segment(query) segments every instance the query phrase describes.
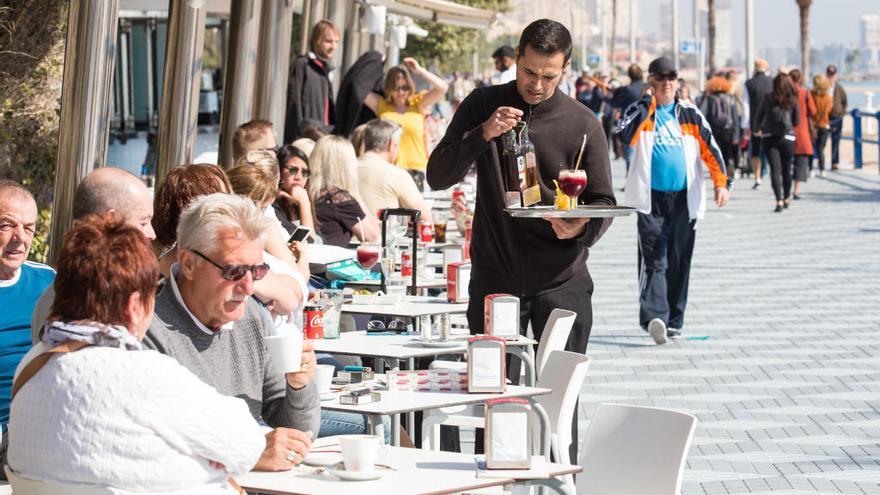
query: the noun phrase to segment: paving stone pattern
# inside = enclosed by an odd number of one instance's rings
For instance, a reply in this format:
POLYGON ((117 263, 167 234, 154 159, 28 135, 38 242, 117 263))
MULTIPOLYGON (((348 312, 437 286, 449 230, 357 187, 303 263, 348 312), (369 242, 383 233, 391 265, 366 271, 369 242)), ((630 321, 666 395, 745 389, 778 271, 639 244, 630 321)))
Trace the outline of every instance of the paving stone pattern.
MULTIPOLYGON (((618 219, 591 253, 589 266, 596 285, 593 300, 594 323, 588 353, 593 359, 581 397, 582 432, 598 402, 617 402, 670 408, 694 414, 700 419, 686 467, 683 495, 741 493, 786 495, 822 493, 880 494, 880 226, 880 176, 850 170, 811 180, 804 185, 802 198, 782 213, 776 213, 768 179, 759 190, 751 190, 751 179, 737 179, 729 206, 720 210, 711 205, 698 229, 683 339, 658 347, 638 326, 635 217, 618 219)), ((616 187, 622 185, 622 162, 614 162, 616 187)))

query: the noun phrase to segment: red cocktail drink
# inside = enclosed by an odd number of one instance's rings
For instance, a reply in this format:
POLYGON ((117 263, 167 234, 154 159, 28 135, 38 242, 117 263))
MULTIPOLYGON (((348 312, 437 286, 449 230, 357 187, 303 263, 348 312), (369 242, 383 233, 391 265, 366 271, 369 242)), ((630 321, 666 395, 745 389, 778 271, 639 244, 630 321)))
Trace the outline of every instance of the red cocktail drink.
POLYGON ((357 258, 358 262, 363 268, 368 269, 372 268, 379 260, 379 251, 378 246, 372 245, 360 245, 357 250, 357 258))
POLYGON ((558 182, 560 187, 567 196, 577 198, 587 185, 587 179, 586 172, 582 170, 562 170, 559 175, 558 182))

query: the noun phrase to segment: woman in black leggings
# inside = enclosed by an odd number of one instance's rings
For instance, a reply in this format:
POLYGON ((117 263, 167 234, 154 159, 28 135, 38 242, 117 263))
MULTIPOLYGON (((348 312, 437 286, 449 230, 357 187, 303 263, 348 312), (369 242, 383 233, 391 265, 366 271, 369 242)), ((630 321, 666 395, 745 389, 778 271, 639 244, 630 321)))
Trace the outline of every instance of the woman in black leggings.
POLYGON ((792 157, 795 143, 794 128, 799 124, 800 114, 797 102, 797 90, 787 74, 778 74, 773 81, 773 91, 770 97, 764 99, 757 111, 756 119, 759 135, 763 136, 763 146, 771 168, 771 179, 776 201, 775 213, 781 212, 790 205, 790 200, 792 181, 792 157))

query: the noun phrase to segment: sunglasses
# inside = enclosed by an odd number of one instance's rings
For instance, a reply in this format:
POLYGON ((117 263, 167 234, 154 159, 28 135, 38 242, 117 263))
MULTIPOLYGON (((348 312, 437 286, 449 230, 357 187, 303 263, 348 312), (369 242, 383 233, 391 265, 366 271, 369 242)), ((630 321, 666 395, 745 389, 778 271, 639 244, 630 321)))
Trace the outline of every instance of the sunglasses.
POLYGON ((301 173, 303 178, 310 178, 310 170, 307 168, 302 168, 294 166, 291 166, 286 169, 291 176, 295 177, 299 173, 301 173))
POLYGON ((673 81, 677 81, 678 77, 677 78, 677 73, 666 73, 668 74, 663 74, 655 75, 654 77, 655 81, 660 82, 673 81))
POLYGON ((407 330, 407 326, 406 322, 400 319, 395 319, 391 321, 386 325, 383 321, 377 320, 372 320, 368 322, 367 327, 367 332, 374 331, 383 331, 387 330, 392 331, 403 332, 407 330))
POLYGON ((412 89, 410 85, 403 85, 405 86, 400 86, 395 88, 395 91, 400 92, 408 92, 412 89))
POLYGON ((250 271, 254 281, 260 280, 266 276, 270 268, 268 264, 264 263, 257 265, 243 265, 239 264, 221 265, 211 259, 199 251, 193 250, 191 251, 213 265, 221 271, 221 277, 225 280, 233 282, 239 281, 250 271))

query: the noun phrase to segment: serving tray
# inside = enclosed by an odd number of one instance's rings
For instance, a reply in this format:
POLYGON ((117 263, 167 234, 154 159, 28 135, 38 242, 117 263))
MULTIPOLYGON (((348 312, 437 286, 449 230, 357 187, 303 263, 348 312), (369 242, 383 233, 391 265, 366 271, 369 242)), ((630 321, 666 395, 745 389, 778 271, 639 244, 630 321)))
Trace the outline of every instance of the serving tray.
POLYGON ((513 217, 520 218, 544 218, 548 217, 557 218, 602 218, 624 216, 632 214, 636 212, 635 208, 623 206, 613 206, 579 205, 576 209, 570 210, 559 210, 552 206, 513 207, 503 210, 513 217))

